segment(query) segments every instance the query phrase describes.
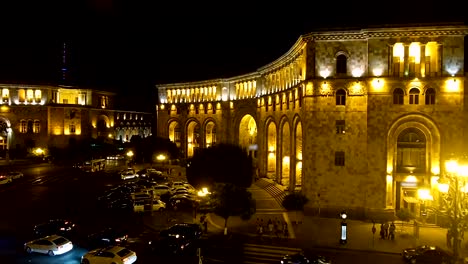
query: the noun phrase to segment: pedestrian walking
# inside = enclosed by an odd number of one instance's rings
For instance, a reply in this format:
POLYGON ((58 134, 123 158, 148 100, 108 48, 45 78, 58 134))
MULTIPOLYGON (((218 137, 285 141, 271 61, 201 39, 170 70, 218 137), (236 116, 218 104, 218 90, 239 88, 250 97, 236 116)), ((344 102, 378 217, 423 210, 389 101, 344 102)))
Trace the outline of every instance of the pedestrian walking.
POLYGON ((385 222, 383 226, 384 228, 384 239, 388 239, 389 237, 389 231, 388 233, 389 229, 389 225, 388 222, 385 222))
POLYGON ((204 231, 205 234, 209 233, 208 232, 208 221, 205 219, 203 223, 204 231))
POLYGON ((267 223, 268 230, 270 234, 273 234, 273 223, 271 219, 269 219, 267 223))
POLYGON ((260 239, 262 239, 263 233, 263 227, 260 223, 258 230, 258 234, 260 239))
POLYGON ((393 221, 392 222, 390 225, 389 230, 389 235, 391 240, 394 240, 395 236, 396 227, 393 221))
POLYGON ((273 225, 274 233, 277 238, 279 238, 279 228, 278 223, 276 220, 273 225))
POLYGON ((288 238, 289 236, 289 231, 287 226, 287 224, 284 228, 283 234, 284 238, 288 238))
POLYGON ((384 225, 385 224, 381 223, 380 230, 380 239, 385 239, 385 234, 384 225))

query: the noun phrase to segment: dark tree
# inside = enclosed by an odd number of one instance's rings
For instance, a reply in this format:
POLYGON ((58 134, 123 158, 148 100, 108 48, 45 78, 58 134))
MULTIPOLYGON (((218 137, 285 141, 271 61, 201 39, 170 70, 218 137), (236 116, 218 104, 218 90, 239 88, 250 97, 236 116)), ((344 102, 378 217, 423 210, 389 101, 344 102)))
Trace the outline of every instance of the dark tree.
POLYGON ((240 216, 244 220, 250 219, 252 215, 256 213, 256 205, 251 193, 244 187, 240 187, 230 183, 216 183, 210 196, 210 202, 213 208, 213 212, 221 217, 225 220, 225 234, 227 229, 227 221, 230 216, 240 216))
POLYGON ((210 186, 216 183, 230 183, 242 187, 250 187, 253 179, 253 165, 252 158, 248 155, 247 151, 239 146, 230 144, 219 144, 212 147, 198 150, 194 155, 187 163, 187 168, 186 173, 188 182, 195 186, 210 186))
POLYGON ((300 222, 298 219, 298 213, 304 211, 304 205, 308 203, 309 199, 303 194, 299 192, 294 192, 285 196, 285 197, 282 202, 282 206, 288 211, 295 211, 296 213, 296 220, 292 222, 297 223, 302 222, 302 219, 300 222))
POLYGON ((134 159, 138 162, 149 162, 153 161, 153 156, 159 154, 164 154, 168 156, 172 160, 181 158, 181 155, 179 149, 176 144, 168 139, 154 136, 143 138, 138 135, 133 135, 129 143, 127 144, 127 148, 131 148, 135 149, 135 155, 134 159))

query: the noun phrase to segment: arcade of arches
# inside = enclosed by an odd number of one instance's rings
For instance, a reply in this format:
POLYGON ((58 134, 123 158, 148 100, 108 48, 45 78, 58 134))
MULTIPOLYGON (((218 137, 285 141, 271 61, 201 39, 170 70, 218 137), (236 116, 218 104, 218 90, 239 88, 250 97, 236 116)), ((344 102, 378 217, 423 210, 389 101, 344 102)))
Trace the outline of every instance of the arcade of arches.
MULTIPOLYGON (((285 117, 278 126, 273 119, 268 120, 265 127, 267 132, 263 135, 258 133, 258 123, 253 116, 249 114, 245 114, 239 120, 237 133, 238 137, 234 142, 238 142, 239 145, 246 150, 253 159, 257 175, 262 173, 267 177, 289 188, 300 189, 302 184, 302 125, 300 121, 296 119, 292 125, 285 117), (259 151, 267 153, 265 162, 259 162, 259 151)), ((187 157, 192 157, 198 148, 206 148, 217 144, 217 125, 215 120, 208 119, 203 123, 195 119, 188 119, 185 124, 181 124, 179 120, 174 119, 169 121, 167 126, 169 139, 185 151, 187 157)))

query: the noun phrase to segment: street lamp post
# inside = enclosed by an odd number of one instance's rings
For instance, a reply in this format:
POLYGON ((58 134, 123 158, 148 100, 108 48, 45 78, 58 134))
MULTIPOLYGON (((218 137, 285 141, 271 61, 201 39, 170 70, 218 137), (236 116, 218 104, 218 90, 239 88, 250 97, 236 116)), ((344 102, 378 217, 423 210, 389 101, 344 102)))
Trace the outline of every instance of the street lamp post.
POLYGON ((448 160, 445 165, 447 171, 439 184, 439 189, 442 195, 442 200, 444 209, 449 220, 449 226, 447 238, 448 239, 447 244, 452 246, 453 254, 456 261, 459 260, 461 241, 463 240, 467 222, 466 219, 468 211, 465 201, 465 197, 466 189, 465 185, 466 176, 468 176, 467 170, 468 166, 459 166, 457 161, 453 160, 448 160), (451 239, 453 243, 449 243, 451 239))

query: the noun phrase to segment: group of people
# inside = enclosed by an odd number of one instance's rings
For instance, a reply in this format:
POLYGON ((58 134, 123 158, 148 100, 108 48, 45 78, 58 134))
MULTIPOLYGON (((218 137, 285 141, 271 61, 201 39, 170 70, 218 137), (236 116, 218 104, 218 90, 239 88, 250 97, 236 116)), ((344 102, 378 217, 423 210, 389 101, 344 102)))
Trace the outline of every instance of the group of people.
POLYGON ((257 218, 256 223, 256 231, 259 236, 262 237, 265 233, 270 235, 273 236, 273 235, 279 238, 282 236, 285 238, 289 238, 289 232, 287 223, 284 221, 281 222, 280 220, 276 218, 273 220, 270 218, 265 224, 262 218, 257 218))
POLYGON ((380 227, 380 239, 386 240, 384 239, 394 240, 395 238, 395 233, 396 227, 393 221, 389 224, 387 223, 389 222, 382 223, 380 227))

